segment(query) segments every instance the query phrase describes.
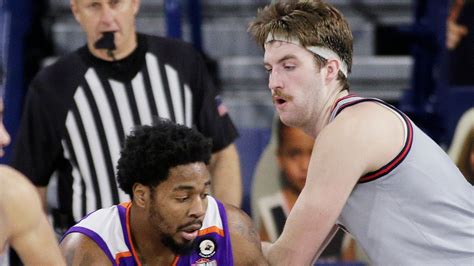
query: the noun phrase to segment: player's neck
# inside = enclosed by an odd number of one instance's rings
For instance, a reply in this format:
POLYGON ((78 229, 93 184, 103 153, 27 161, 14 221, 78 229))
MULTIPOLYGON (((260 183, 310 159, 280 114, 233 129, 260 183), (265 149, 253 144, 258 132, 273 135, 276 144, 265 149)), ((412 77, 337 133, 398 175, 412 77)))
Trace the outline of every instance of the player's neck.
POLYGON ((338 86, 332 89, 332 93, 328 96, 327 100, 321 109, 321 111, 316 120, 315 118, 316 123, 312 127, 305 129, 305 132, 310 135, 315 139, 323 129, 329 124, 332 111, 337 100, 348 95, 349 94, 347 90, 343 90, 338 86))
POLYGON ((144 255, 140 254, 139 257, 140 261, 142 265, 172 265, 176 257, 176 255, 172 253, 170 253, 166 255, 161 255, 160 256, 161 252, 157 252, 157 250, 151 250, 148 246, 144 248, 147 249, 147 255, 144 255))

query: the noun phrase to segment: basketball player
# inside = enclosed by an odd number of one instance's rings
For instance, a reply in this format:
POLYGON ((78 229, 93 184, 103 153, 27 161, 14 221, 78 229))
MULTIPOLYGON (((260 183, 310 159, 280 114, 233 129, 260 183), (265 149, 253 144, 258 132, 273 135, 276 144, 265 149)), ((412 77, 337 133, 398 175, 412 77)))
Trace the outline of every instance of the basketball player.
MULTIPOLYGON (((8 246, 11 246, 17 253, 24 264, 29 265, 63 265, 64 261, 60 253, 56 239, 52 229, 43 211, 37 191, 31 183, 21 174, 15 170, 5 165, 0 165, 0 265, 5 265, 8 260, 8 246)), ((0 97, 0 157, 4 155, 3 148, 10 143, 10 137, 3 124, 3 112, 4 106, 3 101, 0 97)), ((3 79, 0 76, 0 83, 3 79)))
POLYGON ((342 14, 332 6, 321 1, 309 0, 276 2, 261 10, 248 29, 265 51, 264 65, 269 74, 269 85, 275 107, 283 123, 300 128, 316 139, 310 161, 306 183, 287 220, 283 232, 276 242, 265 247, 266 257, 272 265, 310 265, 331 238, 337 226, 343 227, 353 235, 375 265, 472 265, 474 258, 473 240, 474 236, 474 190, 442 149, 426 135, 402 112, 378 99, 364 98, 349 94, 348 75, 351 69, 352 57, 352 35, 348 25, 342 14))
POLYGON ((108 265, 112 264, 129 265, 266 265, 261 249, 259 237, 249 217, 237 208, 219 201, 209 195, 211 187, 210 176, 207 166, 211 156, 211 145, 209 140, 193 129, 164 120, 158 122, 153 126, 138 126, 127 139, 118 164, 118 182, 122 190, 131 196, 131 201, 93 212, 67 231, 61 243, 61 248, 69 265, 108 265))

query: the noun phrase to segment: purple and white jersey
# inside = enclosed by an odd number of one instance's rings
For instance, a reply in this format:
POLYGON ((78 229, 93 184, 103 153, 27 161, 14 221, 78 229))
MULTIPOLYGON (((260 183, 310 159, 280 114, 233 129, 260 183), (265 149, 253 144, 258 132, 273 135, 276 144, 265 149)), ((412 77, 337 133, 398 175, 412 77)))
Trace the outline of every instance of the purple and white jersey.
MULTIPOLYGON (((111 207, 98 210, 85 217, 78 223, 67 231, 63 237, 73 232, 82 233, 90 238, 102 249, 113 265, 142 265, 139 259, 131 240, 130 217, 131 202, 127 202, 119 205, 115 205, 111 207)), ((197 243, 196 248, 188 255, 180 256, 176 256, 172 264, 174 266, 194 265, 198 266, 225 265, 233 265, 233 258, 231 242, 226 213, 224 205, 212 197, 208 195, 208 205, 201 229, 199 230, 198 235, 194 241, 197 243)))

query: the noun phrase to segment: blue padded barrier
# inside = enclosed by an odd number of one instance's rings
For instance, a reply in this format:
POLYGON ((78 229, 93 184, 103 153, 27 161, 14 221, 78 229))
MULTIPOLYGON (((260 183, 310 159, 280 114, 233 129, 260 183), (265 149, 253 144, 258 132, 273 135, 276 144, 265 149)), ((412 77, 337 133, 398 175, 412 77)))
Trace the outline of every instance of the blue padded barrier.
POLYGON ((243 178, 243 199, 241 208, 248 214, 251 215, 250 202, 250 198, 253 173, 262 152, 269 142, 271 134, 271 128, 239 128, 240 137, 237 139, 236 144, 240 157, 242 180, 243 178))

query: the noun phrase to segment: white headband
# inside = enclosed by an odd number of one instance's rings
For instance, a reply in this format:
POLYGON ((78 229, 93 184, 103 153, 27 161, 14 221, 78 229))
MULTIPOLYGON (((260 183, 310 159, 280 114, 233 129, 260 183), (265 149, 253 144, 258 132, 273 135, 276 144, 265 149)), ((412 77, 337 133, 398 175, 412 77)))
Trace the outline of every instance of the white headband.
POLYGON ((306 47, 301 45, 300 41, 296 38, 292 36, 287 37, 280 34, 277 34, 269 33, 265 42, 266 43, 273 41, 281 41, 294 44, 304 48, 315 54, 316 54, 327 60, 330 59, 334 59, 338 61, 340 66, 340 71, 347 77, 348 73, 348 69, 347 65, 333 50, 320 46, 308 46, 306 47))

